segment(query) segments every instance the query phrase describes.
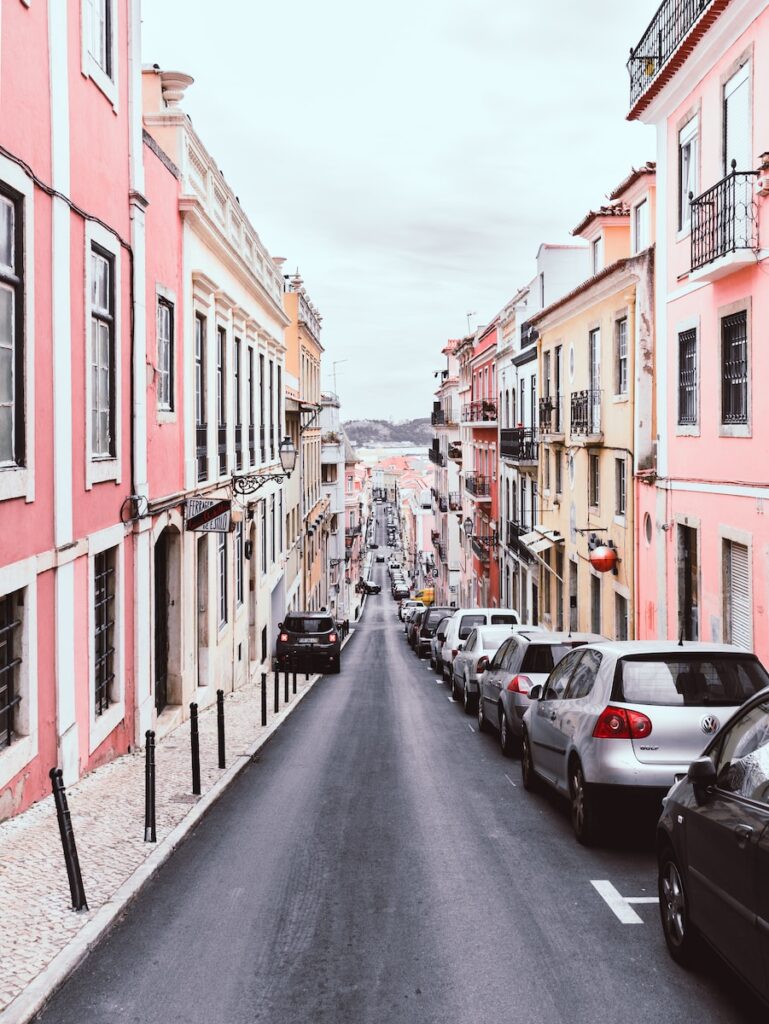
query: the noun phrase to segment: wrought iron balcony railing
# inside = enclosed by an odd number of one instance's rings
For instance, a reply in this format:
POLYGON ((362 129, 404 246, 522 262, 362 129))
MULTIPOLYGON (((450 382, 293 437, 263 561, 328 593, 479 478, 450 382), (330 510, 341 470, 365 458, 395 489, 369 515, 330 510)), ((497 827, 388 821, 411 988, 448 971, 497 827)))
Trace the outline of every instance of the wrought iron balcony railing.
POLYGON ((433 426, 444 426, 456 423, 456 418, 450 405, 446 405, 440 409, 432 411, 431 420, 433 426))
POLYGON ((455 443, 451 443, 448 447, 448 458, 455 461, 462 461, 462 448, 461 444, 455 443))
POLYGON ((439 562, 446 564, 446 549, 444 545, 440 540, 435 540, 434 545, 438 558, 439 562))
POLYGON ((464 423, 475 422, 480 422, 492 424, 496 423, 497 419, 497 404, 495 400, 491 399, 484 399, 471 402, 464 405, 462 411, 462 419, 464 423))
POLYGON ((196 445, 197 481, 205 481, 208 477, 208 452, 207 437, 208 429, 206 423, 196 423, 196 445))
POLYGON ((539 336, 537 329, 532 325, 530 321, 526 321, 521 326, 521 347, 527 346, 536 342, 539 336))
POLYGON ((261 424, 260 429, 260 455, 262 464, 266 463, 266 433, 265 426, 261 424))
POLYGON ((514 462, 523 462, 536 464, 538 457, 538 447, 534 430, 527 428, 518 427, 516 428, 501 428, 500 433, 500 453, 503 458, 507 458, 514 462))
POLYGON ((650 86, 697 21, 713 0, 663 0, 637 46, 631 49, 627 66, 630 79, 630 102, 631 108, 650 86))
POLYGON ((439 449, 432 447, 428 449, 428 456, 430 461, 436 465, 441 466, 445 466, 446 462, 445 458, 439 449))
POLYGON ((520 560, 527 564, 532 564, 535 560, 533 555, 525 545, 520 540, 521 535, 527 532, 527 528, 516 521, 511 520, 507 522, 506 537, 507 547, 516 553, 520 560))
POLYGON ((754 181, 758 171, 736 171, 736 162, 732 160, 732 172, 694 199, 690 193, 691 207, 691 269, 694 270, 737 250, 758 250, 758 241, 754 181))
POLYGON ((251 466, 255 465, 256 461, 255 434, 255 429, 253 425, 250 425, 248 429, 248 443, 249 459, 251 466))
POLYGON ((236 425, 234 429, 235 455, 235 464, 237 472, 241 470, 243 461, 242 457, 243 447, 242 441, 243 433, 243 429, 241 425, 236 425))
POLYGON ((474 553, 482 562, 486 563, 490 561, 490 557, 492 544, 491 537, 487 536, 473 536, 472 541, 472 549, 474 553))
POLYGON ((448 502, 446 496, 441 495, 438 500, 439 510, 442 514, 448 512, 448 502))
POLYGON ((545 395, 539 399, 539 430, 541 434, 562 434, 564 429, 563 420, 563 410, 562 395, 545 395))
POLYGON ((219 424, 217 431, 217 444, 219 471, 219 476, 226 475, 228 469, 227 446, 227 429, 226 424, 219 424))
POLYGON ((581 435, 588 436, 601 434, 601 391, 597 389, 587 389, 571 393, 571 420, 570 429, 572 435, 581 435))
POLYGON ((461 498, 461 494, 458 492, 450 492, 448 495, 448 503, 449 511, 460 511, 462 507, 461 498))
POLYGON ((490 482, 488 477, 478 474, 472 473, 465 476, 465 486, 468 492, 478 497, 488 497, 490 494, 490 482))

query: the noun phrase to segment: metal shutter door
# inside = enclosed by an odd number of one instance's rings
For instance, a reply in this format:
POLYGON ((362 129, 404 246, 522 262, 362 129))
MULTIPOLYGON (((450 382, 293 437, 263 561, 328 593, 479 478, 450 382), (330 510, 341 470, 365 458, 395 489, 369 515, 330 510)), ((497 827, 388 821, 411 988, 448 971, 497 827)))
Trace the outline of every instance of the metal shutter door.
POLYGON ((733 542, 728 542, 726 566, 728 577, 729 606, 728 610, 729 630, 729 641, 747 650, 752 650, 752 626, 749 552, 747 546, 733 542))

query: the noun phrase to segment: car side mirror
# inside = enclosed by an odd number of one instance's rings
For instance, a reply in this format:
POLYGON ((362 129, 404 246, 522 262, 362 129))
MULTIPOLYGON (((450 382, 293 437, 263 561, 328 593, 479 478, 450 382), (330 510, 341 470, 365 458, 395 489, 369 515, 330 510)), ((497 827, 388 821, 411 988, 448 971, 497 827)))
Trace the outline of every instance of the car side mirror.
POLYGON ((462 651, 463 650, 465 645, 463 645, 465 644, 460 642, 458 645, 457 649, 458 651, 462 651))
POLYGON ((283 630, 284 626, 284 623, 282 622, 281 621, 278 625, 278 630, 283 630))
POLYGON ((477 671, 478 673, 486 671, 489 665, 489 660, 487 656, 482 656, 479 660, 477 666, 477 671))
POLYGON ((540 700, 543 692, 543 688, 542 684, 536 684, 529 689, 528 697, 531 702, 540 700))
POLYGON ((703 803, 707 800, 708 792, 716 784, 717 776, 715 765, 711 758, 706 755, 697 759, 690 764, 687 774, 687 778, 693 787, 695 797, 698 803, 703 803))

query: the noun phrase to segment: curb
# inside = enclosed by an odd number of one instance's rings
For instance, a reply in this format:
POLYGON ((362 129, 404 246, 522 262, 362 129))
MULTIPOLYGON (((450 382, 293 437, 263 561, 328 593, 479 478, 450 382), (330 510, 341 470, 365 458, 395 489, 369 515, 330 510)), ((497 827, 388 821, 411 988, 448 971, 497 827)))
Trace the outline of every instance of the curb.
MULTIPOLYGON (((211 788, 130 876, 123 882, 110 899, 106 902, 36 978, 32 980, 0 1014, 1 1024, 27 1024, 39 1014, 57 991, 105 936, 115 922, 229 786, 252 762, 254 756, 270 739, 322 677, 322 674, 314 674, 307 686, 271 723, 263 734, 235 758, 211 788)), ((342 650, 355 635, 352 629, 342 642, 342 650)))

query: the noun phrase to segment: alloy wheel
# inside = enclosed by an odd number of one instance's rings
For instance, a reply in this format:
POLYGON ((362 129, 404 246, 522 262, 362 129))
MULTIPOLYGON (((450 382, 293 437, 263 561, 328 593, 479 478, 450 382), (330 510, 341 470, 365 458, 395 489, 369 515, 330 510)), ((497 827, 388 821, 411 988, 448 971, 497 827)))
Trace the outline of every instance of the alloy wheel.
POLYGON ((584 779, 581 768, 578 763, 573 766, 571 777, 572 813, 572 820, 575 832, 579 835, 583 832, 585 821, 585 796, 584 779))
POLYGON ((684 889, 677 865, 672 859, 667 859, 661 879, 662 915, 666 935, 672 945, 679 948, 685 940, 686 924, 686 909, 684 889))

